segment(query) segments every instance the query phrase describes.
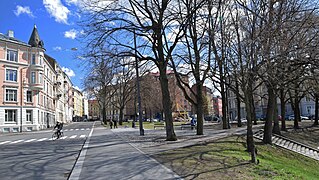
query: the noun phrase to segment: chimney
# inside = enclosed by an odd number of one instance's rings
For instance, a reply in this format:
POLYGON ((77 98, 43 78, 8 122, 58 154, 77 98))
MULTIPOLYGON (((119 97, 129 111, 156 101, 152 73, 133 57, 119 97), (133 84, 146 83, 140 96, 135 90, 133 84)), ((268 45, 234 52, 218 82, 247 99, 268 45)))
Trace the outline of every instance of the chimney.
POLYGON ((14 31, 10 30, 8 32, 8 36, 12 38, 14 38, 14 31))

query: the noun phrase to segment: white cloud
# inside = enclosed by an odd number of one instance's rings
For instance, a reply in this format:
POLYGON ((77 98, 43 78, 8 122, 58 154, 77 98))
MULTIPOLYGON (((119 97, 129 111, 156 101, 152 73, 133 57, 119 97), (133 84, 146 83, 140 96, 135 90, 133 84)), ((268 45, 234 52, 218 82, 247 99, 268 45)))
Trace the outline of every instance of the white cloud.
POLYGON ((69 77, 74 77, 75 75, 74 71, 73 70, 66 67, 62 67, 62 71, 66 73, 69 77))
POLYGON ((62 49, 62 47, 58 46, 57 46, 52 49, 55 51, 61 51, 62 49))
POLYGON ((77 30, 73 29, 72 29, 68 31, 65 31, 64 34, 65 39, 66 38, 75 39, 77 36, 79 32, 77 30))
POLYGON ((66 5, 70 5, 69 6, 73 4, 74 5, 78 5, 79 4, 79 0, 66 0, 64 1, 68 4, 66 5))
POLYGON ((61 23, 68 24, 68 16, 70 12, 69 9, 62 4, 61 0, 43 0, 43 4, 45 7, 47 11, 51 16, 55 18, 55 21, 61 23))
POLYGON ((18 6, 17 4, 16 9, 14 12, 15 15, 18 16, 21 14, 26 14, 30 17, 34 17, 33 13, 31 12, 30 7, 27 6, 23 7, 19 5, 18 6))

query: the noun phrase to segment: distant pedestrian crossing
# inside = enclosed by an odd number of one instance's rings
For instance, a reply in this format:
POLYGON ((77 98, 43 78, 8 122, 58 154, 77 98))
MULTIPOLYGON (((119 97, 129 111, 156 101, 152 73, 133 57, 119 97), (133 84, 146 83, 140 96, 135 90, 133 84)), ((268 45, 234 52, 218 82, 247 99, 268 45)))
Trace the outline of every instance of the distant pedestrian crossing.
MULTIPOLYGON (((0 142, 0 146, 2 145, 6 145, 22 143, 39 142, 49 141, 53 141, 53 139, 51 138, 42 138, 36 139, 32 138, 34 139, 23 139, 8 141, 4 141, 0 142)), ((74 135, 68 136, 65 135, 59 139, 82 139, 87 137, 87 135, 74 135)))
POLYGON ((78 128, 74 129, 64 129, 63 131, 67 132, 68 131, 88 131, 91 129, 89 128, 78 128))

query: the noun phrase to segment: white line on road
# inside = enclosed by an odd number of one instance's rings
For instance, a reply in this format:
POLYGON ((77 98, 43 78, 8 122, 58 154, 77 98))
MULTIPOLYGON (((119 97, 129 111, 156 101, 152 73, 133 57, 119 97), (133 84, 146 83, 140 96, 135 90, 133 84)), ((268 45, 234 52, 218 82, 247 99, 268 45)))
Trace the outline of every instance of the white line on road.
POLYGON ((96 122, 94 122, 88 137, 85 142, 85 143, 77 160, 75 165, 74 165, 73 169, 69 178, 69 180, 79 180, 80 178, 80 176, 82 169, 84 161, 87 151, 89 144, 90 138, 92 135, 95 123, 96 122))
POLYGON ((62 130, 64 131, 68 131, 70 129, 64 129, 66 130, 62 130))
POLYGON ((64 136, 59 139, 65 139, 69 136, 64 136))
POLYGON ((83 128, 81 128, 81 131, 86 130, 83 128))
POLYGON ((5 142, 0 142, 0 145, 12 142, 10 141, 3 141, 5 142))
POLYGON ((90 128, 86 128, 86 130, 90 130, 90 128))
POLYGON ((14 141, 9 144, 15 144, 23 141, 25 140, 16 140, 18 141, 14 141))
POLYGON ((70 131, 73 131, 75 129, 70 129, 70 131))
POLYGON ((85 138, 87 136, 85 135, 80 135, 80 138, 85 138))
POLYGON ((39 142, 47 140, 49 138, 43 138, 36 141, 38 141, 39 142))
POLYGON ((37 140, 35 139, 31 139, 29 140, 24 141, 26 142, 31 142, 37 140))
POLYGON ((80 129, 75 129, 77 131, 80 129))
POLYGON ((74 135, 70 136, 70 139, 73 139, 77 137, 77 135, 74 135))

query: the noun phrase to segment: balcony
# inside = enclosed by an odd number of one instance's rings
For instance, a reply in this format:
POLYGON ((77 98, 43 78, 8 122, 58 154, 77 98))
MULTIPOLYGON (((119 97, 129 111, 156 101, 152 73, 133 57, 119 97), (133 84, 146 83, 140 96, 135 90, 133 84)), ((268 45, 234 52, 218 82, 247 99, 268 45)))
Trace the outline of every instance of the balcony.
POLYGON ((54 100, 58 100, 62 95, 63 94, 55 94, 53 98, 54 100))
POLYGON ((54 87, 55 85, 56 87, 61 85, 62 83, 58 81, 54 83, 54 87))
POLYGON ((36 64, 31 64, 30 66, 31 70, 42 71, 44 71, 44 69, 42 65, 36 64))
POLYGON ((43 86, 44 85, 40 84, 34 83, 36 84, 30 84, 28 85, 32 88, 30 89, 37 90, 43 90, 43 86))

